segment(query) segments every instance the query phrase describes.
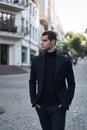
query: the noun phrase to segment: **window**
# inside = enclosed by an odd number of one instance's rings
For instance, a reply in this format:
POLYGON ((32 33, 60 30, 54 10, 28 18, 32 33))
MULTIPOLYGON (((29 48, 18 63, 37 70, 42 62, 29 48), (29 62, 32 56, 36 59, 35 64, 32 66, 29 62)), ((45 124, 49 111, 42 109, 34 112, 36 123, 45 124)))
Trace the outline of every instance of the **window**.
POLYGON ((34 6, 32 11, 33 11, 32 13, 34 17, 34 8, 34 6))
POLYGON ((32 4, 30 2, 30 15, 32 12, 32 4))
POLYGON ((24 32, 24 18, 22 16, 22 26, 21 31, 24 32))
POLYGON ((28 21, 26 21, 26 34, 28 34, 28 21))
POLYGON ((7 17, 6 13, 3 13, 3 24, 6 25, 7 23, 7 17))
POLYGON ((30 1, 26 0, 26 6, 30 5, 29 4, 28 2, 30 1))
POLYGON ((36 51, 32 49, 30 49, 30 61, 31 63, 33 58, 36 54, 36 51))
POLYGON ((22 63, 27 63, 27 48, 22 46, 22 63))
POLYGON ((34 38, 35 37, 34 32, 34 28, 33 26, 33 31, 32 38, 34 38))
POLYGON ((18 0, 14 0, 14 3, 18 3, 20 1, 18 0))
POLYGON ((10 16, 11 24, 12 26, 16 26, 14 25, 15 21, 15 16, 13 15, 10 16))
POLYGON ((32 25, 30 23, 30 37, 32 37, 32 25))
POLYGON ((0 22, 2 18, 2 13, 0 11, 0 22))
POLYGON ((2 13, 0 11, 0 27, 2 26, 3 16, 2 18, 2 13))
POLYGON ((37 29, 35 29, 35 40, 37 40, 38 39, 37 34, 37 29))
POLYGON ((3 12, 0 12, 0 30, 3 31, 12 32, 16 32, 17 30, 17 28, 15 26, 15 15, 3 12))
POLYGON ((34 15, 35 13, 35 20, 37 17, 37 11, 36 9, 34 15))

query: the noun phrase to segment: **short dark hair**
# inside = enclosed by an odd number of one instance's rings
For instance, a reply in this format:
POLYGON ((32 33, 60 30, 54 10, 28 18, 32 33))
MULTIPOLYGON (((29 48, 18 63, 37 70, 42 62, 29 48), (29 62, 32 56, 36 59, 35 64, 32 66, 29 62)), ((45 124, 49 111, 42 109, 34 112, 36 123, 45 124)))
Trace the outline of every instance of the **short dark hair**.
POLYGON ((55 44, 57 40, 57 36, 55 32, 53 31, 46 31, 42 33, 42 36, 47 35, 49 40, 52 41, 50 40, 55 40, 55 44))

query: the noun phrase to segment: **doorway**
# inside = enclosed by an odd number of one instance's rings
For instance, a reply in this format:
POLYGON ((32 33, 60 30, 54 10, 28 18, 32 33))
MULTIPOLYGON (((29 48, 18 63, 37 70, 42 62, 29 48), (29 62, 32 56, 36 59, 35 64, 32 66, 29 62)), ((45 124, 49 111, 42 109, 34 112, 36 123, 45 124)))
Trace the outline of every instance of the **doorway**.
POLYGON ((9 46, 8 45, 4 45, 0 44, 0 64, 3 65, 7 65, 8 63, 8 50, 9 46))

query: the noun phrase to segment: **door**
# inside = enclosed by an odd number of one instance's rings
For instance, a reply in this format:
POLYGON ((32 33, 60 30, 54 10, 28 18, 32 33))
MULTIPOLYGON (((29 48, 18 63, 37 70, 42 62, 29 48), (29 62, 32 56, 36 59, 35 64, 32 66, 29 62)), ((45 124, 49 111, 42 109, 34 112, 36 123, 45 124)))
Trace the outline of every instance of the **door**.
POLYGON ((3 65, 7 65, 8 63, 8 45, 2 45, 1 43, 0 48, 0 64, 3 65))

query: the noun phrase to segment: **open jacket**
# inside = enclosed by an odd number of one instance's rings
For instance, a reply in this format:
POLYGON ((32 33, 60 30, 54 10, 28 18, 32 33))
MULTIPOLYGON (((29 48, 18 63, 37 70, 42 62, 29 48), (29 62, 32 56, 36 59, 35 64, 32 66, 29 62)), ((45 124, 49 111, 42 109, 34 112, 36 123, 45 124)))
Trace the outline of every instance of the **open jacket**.
MULTIPOLYGON (((69 105, 71 104, 74 94, 75 86, 75 82, 74 75, 71 62, 68 58, 60 54, 57 54, 56 59, 55 76, 55 83, 56 93, 58 98, 63 105, 67 110, 69 109, 69 105)), ((32 60, 30 76, 29 85, 30 96, 31 102, 33 107, 37 104, 39 99, 42 92, 42 90, 44 82, 44 67, 45 55, 43 54, 38 56, 37 56, 32 60)))

